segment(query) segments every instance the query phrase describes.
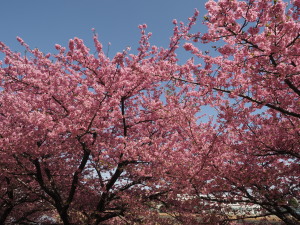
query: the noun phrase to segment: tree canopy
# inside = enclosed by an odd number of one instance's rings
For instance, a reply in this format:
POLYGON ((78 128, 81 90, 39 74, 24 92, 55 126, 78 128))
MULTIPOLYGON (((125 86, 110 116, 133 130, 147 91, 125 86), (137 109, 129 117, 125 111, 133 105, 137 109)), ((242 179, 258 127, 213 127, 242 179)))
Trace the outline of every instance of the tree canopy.
POLYGON ((56 44, 57 54, 45 54, 37 49, 32 49, 19 37, 18 41, 28 51, 25 55, 13 51, 0 41, 0 50, 4 55, 0 70, 1 83, 0 98, 0 224, 177 224, 228 224, 241 223, 248 219, 275 215, 285 224, 299 224, 300 218, 299 205, 300 87, 300 49, 299 0, 293 0, 288 3, 280 0, 210 0, 205 4, 208 12, 202 19, 207 28, 206 32, 198 32, 196 21, 201 19, 197 10, 187 24, 174 22, 174 31, 167 48, 152 46, 149 41, 151 33, 146 33, 146 25, 140 25, 141 35, 138 49, 134 55, 128 48, 111 58, 106 56, 96 34, 94 36, 94 49, 90 50, 79 38, 70 39, 68 49, 56 44), (204 119, 203 110, 209 106, 217 112, 215 116, 204 119), (185 62, 181 62, 179 55, 181 50, 189 52, 191 57, 185 62), (202 51, 203 45, 212 47, 210 51, 202 51), (232 205, 238 205, 238 212, 232 205))

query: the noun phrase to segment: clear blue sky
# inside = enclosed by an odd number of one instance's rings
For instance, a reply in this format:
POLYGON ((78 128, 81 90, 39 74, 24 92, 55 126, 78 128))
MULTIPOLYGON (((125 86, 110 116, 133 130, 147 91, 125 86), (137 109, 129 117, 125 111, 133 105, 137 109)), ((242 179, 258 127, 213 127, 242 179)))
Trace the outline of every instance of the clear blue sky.
POLYGON ((200 18, 203 18, 205 0, 84 0, 3 0, 1 2, 0 25, 1 29, 0 36, 0 40, 9 46, 13 51, 23 51, 16 40, 16 36, 20 36, 27 43, 33 48, 38 48, 45 53, 50 52, 55 53, 54 44, 59 44, 66 46, 69 39, 76 37, 82 38, 89 47, 92 47, 92 33, 91 29, 95 28, 100 40, 106 48, 108 42, 111 42, 110 52, 109 56, 113 56, 117 51, 121 51, 127 46, 131 46, 134 50, 137 45, 137 41, 139 37, 139 30, 137 26, 144 23, 148 25, 147 31, 154 33, 150 43, 160 46, 166 47, 173 28, 172 20, 175 19, 186 22, 188 17, 192 16, 195 8, 200 9, 200 18))

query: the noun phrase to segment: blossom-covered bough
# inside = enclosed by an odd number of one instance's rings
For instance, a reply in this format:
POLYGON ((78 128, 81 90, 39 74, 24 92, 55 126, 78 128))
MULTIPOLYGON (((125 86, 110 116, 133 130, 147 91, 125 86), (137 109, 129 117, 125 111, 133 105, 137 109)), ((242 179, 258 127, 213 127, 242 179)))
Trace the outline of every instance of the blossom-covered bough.
MULTIPOLYGON (((220 1, 207 1, 206 6, 208 13, 204 18, 208 31, 201 35, 189 35, 190 39, 208 44, 213 43, 213 48, 218 51, 219 55, 215 56, 200 51, 196 44, 188 43, 184 45, 185 49, 204 61, 204 67, 201 67, 196 75, 187 77, 181 76, 177 79, 202 87, 208 100, 207 103, 218 110, 219 138, 222 143, 215 147, 215 153, 219 156, 211 158, 210 168, 196 175, 192 182, 200 199, 217 203, 236 203, 249 205, 253 204, 261 206, 262 212, 248 217, 258 217, 266 215, 275 215, 288 224, 298 224, 300 219, 299 206, 299 155, 300 83, 300 59, 299 55, 300 43, 300 34, 299 13, 300 1, 271 1, 267 0, 253 1, 220 0, 220 1), (202 194, 211 194, 206 197, 202 194), (210 177, 206 179, 205 174, 210 177)), ((239 217, 247 217, 246 214, 239 217)))
POLYGON ((26 49, 27 55, 13 52, 4 43, 0 43, 0 49, 4 55, 0 70, 1 83, 0 100, 0 224, 135 224, 231 224, 253 218, 263 218, 269 215, 276 216, 287 224, 299 224, 299 162, 300 102, 299 77, 300 53, 299 0, 294 0, 289 3, 283 1, 257 0, 242 1, 232 0, 211 1, 206 2, 208 13, 203 19, 209 31, 193 33, 198 11, 189 20, 187 25, 173 21, 175 28, 168 48, 159 48, 149 44, 150 35, 145 32, 146 25, 140 25, 141 33, 140 45, 136 54, 131 54, 128 49, 118 53, 111 59, 105 55, 96 34, 94 40, 96 53, 92 55, 81 39, 75 38, 70 40, 68 49, 56 44, 57 55, 45 54, 36 49, 31 49, 21 38, 17 39, 26 49), (191 52, 192 57, 183 64, 175 52, 182 44, 184 49, 191 52), (213 107, 217 112, 216 118, 202 119, 202 107, 213 107), (212 44, 218 55, 200 51, 202 46, 212 44), (163 213, 159 214, 159 208, 163 209, 163 213))

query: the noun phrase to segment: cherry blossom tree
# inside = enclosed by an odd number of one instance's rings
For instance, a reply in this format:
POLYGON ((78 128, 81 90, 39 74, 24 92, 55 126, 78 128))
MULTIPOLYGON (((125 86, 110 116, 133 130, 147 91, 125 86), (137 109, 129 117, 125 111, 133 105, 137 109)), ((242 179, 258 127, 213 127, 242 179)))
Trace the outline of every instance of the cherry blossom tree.
POLYGON ((140 25, 141 37, 136 55, 128 49, 118 53, 111 59, 106 56, 96 34, 94 38, 95 50, 91 50, 78 38, 70 39, 68 49, 56 44, 57 54, 45 54, 37 49, 31 49, 21 38, 17 38, 27 51, 25 55, 11 51, 4 43, 0 43, 0 50, 4 56, 1 62, 0 123, 0 224, 29 223, 34 224, 230 224, 242 222, 247 219, 275 215, 287 224, 299 224, 299 218, 299 140, 300 115, 299 102, 299 56, 300 42, 299 12, 300 0, 294 0, 290 2, 265 0, 209 0, 206 4, 208 14, 203 18, 208 32, 194 32, 198 11, 190 18, 188 24, 174 22, 174 32, 168 48, 159 48, 149 44, 150 33, 145 33, 146 25, 140 25), (191 53, 191 58, 184 62, 177 56, 181 47, 191 53), (202 113, 203 107, 214 109, 216 116, 207 118, 202 113), (237 212, 232 205, 237 203, 241 210, 237 212), (211 46, 212 54, 203 49, 211 46), (158 209, 165 213, 159 214, 158 209))
POLYGON ((1 194, 0 202, 1 208, 0 218, 1 223, 36 222, 72 224, 129 223, 146 223, 156 221, 167 222, 169 218, 160 218, 156 209, 162 198, 173 198, 176 202, 177 194, 181 190, 172 186, 172 180, 167 174, 185 154, 183 149, 179 144, 183 139, 180 134, 182 130, 181 126, 196 120, 195 114, 199 109, 196 99, 187 95, 188 89, 184 90, 175 89, 173 84, 169 83, 169 74, 175 73, 178 68, 174 52, 176 43, 171 40, 170 49, 166 49, 150 46, 148 39, 152 35, 145 33, 146 26, 142 24, 140 44, 137 55, 129 54, 129 48, 117 54, 112 59, 106 58, 96 34, 94 38, 96 53, 92 55, 81 39, 76 38, 70 41, 68 50, 60 45, 55 46, 58 51, 57 55, 45 54, 36 49, 32 49, 19 37, 18 41, 26 48, 27 54, 23 56, 10 50, 5 44, 1 43, 1 52, 5 55, 0 72, 1 79, 0 106, 1 123, 0 134, 1 194))
MULTIPOLYGON (((219 207, 226 211, 232 211, 229 205, 235 203, 248 206, 254 204, 260 206, 261 210, 254 215, 243 213, 236 216, 242 218, 275 215, 287 224, 299 224, 300 218, 298 200, 299 202, 299 140, 300 110, 299 106, 300 88, 299 72, 300 59, 299 55, 300 43, 299 9, 300 2, 296 0, 289 3, 284 1, 258 0, 241 1, 231 0, 211 0, 206 3, 208 13, 204 18, 204 23, 209 30, 202 34, 198 33, 185 35, 186 39, 192 41, 184 44, 184 48, 192 54, 195 59, 204 64, 196 70, 175 75, 173 79, 195 86, 199 86, 202 90, 194 95, 207 99, 206 103, 216 109, 218 113, 216 121, 218 133, 218 146, 214 145, 210 159, 210 165, 202 166, 204 158, 199 159, 199 165, 193 169, 202 168, 190 178, 194 188, 194 195, 203 201, 207 201, 211 206, 216 205, 215 212, 223 216, 219 207), (209 51, 201 51, 201 46, 197 46, 198 42, 212 47, 214 54, 210 54, 209 51)), ((223 221, 237 220, 224 216, 223 221)))

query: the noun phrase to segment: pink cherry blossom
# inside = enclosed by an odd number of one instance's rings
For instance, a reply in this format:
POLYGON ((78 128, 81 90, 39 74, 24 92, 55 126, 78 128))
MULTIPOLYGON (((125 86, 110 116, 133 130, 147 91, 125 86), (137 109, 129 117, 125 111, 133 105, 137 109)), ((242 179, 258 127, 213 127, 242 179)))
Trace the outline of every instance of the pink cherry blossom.
MULTIPOLYGON (((206 4, 207 13, 204 17, 205 30, 197 31, 198 10, 188 20, 187 24, 173 20, 174 29, 167 48, 150 45, 151 33, 146 32, 147 25, 139 25, 141 35, 136 52, 126 46, 110 58, 105 54, 96 32, 93 37, 94 47, 90 48, 79 38, 70 39, 68 49, 56 43, 56 54, 44 54, 38 49, 32 49, 20 38, 16 38, 26 49, 26 55, 10 50, 5 44, 0 42, 0 50, 3 55, 0 71, 0 224, 75 224, 228 224, 249 223, 254 218, 274 217, 286 224, 299 224, 299 182, 300 82, 299 1, 265 0, 209 0, 206 4), (185 62, 181 57, 182 50, 191 55, 185 62)), ((270 224, 268 220, 261 219, 259 223, 270 224)))

